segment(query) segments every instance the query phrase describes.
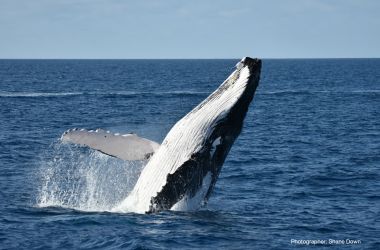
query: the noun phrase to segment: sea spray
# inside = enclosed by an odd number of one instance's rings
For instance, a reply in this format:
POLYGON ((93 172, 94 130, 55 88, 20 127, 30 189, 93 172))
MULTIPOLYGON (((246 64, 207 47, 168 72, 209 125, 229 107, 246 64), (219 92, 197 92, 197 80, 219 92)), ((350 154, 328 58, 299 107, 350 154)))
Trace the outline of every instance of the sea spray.
POLYGON ((37 198, 37 206, 42 207, 52 206, 61 207, 86 211, 108 211, 127 197, 135 184, 142 170, 146 163, 145 161, 124 161, 87 148, 71 144, 67 144, 57 141, 51 145, 49 149, 42 158, 39 174, 40 178, 40 186, 37 198))

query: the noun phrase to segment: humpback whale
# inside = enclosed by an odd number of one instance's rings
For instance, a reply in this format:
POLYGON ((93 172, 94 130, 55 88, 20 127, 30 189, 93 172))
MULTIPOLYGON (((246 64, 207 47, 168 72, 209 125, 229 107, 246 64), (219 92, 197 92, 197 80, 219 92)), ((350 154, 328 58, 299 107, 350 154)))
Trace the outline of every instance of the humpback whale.
POLYGON ((208 97, 176 123, 166 136, 161 144, 138 136, 134 134, 114 134, 100 129, 96 130, 72 129, 65 132, 61 137, 62 141, 74 143, 90 147, 103 153, 126 160, 140 160, 144 159, 148 161, 141 173, 131 193, 118 205, 111 211, 122 212, 152 213, 164 210, 194 210, 207 203, 227 155, 236 139, 242 130, 243 122, 259 82, 261 67, 261 60, 246 57, 236 64, 236 68, 228 78, 208 97))

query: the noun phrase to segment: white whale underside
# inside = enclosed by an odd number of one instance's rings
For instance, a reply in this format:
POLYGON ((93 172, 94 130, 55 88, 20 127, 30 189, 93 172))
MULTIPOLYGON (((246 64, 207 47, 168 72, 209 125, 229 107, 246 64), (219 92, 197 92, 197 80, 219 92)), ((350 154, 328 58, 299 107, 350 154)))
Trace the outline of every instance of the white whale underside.
MULTIPOLYGON (((221 86, 226 87, 221 94, 213 95, 220 89, 217 90, 174 125, 160 145, 147 139, 141 138, 135 135, 126 135, 124 136, 116 135, 105 137, 107 133, 103 131, 91 132, 80 130, 66 132, 62 137, 62 141, 68 141, 88 146, 96 149, 104 153, 127 160, 133 160, 153 154, 149 161, 143 170, 137 182, 129 196, 111 211, 118 212, 127 212, 144 213, 150 210, 152 197, 154 197, 162 190, 166 183, 168 174, 173 174, 185 161, 189 160, 192 154, 201 150, 215 127, 229 112, 234 105, 245 90, 250 75, 250 71, 248 67, 238 63, 236 70, 225 81, 221 86), (123 149, 128 152, 126 153, 119 149, 123 149)), ((209 172, 204 176, 202 185, 194 196, 185 195, 175 204, 170 208, 173 210, 196 210, 201 206, 211 183, 211 173, 209 172)), ((212 144, 212 148, 209 154, 213 154, 215 147, 221 142, 219 137, 212 144)))

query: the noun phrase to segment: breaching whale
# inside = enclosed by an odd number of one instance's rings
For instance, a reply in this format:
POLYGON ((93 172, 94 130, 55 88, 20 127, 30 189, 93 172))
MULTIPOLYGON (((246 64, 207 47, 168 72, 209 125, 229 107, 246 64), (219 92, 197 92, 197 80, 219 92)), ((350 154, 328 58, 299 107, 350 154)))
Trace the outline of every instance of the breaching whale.
POLYGON ((237 65, 233 73, 209 96, 174 125, 164 139, 161 145, 156 142, 131 134, 121 135, 112 133, 100 129, 96 130, 74 129, 66 131, 61 137, 62 141, 74 143, 87 146, 106 154, 126 160, 136 160, 147 159, 148 163, 142 171, 133 189, 126 199, 112 210, 118 212, 126 212, 149 213, 164 210, 181 210, 196 209, 206 203, 212 191, 227 155, 235 140, 241 132, 243 122, 259 82, 261 67, 261 60, 245 57, 237 65))

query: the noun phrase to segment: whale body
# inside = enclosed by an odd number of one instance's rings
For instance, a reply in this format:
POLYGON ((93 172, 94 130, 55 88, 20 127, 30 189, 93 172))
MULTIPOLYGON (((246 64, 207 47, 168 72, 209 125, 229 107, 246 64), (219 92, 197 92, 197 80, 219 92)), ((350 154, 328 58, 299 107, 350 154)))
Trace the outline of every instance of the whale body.
POLYGON ((259 82, 261 67, 261 60, 244 57, 236 66, 234 72, 209 96, 174 125, 164 139, 161 145, 148 139, 142 138, 134 134, 118 135, 102 130, 89 131, 76 129, 67 131, 62 135, 61 140, 88 146, 106 154, 126 160, 148 159, 149 161, 142 171, 135 186, 127 198, 112 210, 116 212, 126 212, 147 213, 158 212, 164 210, 194 210, 207 203, 227 155, 236 139, 242 130, 243 122, 259 82))

